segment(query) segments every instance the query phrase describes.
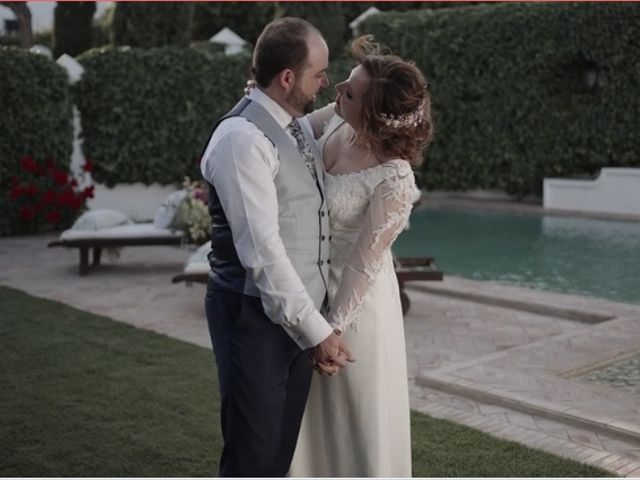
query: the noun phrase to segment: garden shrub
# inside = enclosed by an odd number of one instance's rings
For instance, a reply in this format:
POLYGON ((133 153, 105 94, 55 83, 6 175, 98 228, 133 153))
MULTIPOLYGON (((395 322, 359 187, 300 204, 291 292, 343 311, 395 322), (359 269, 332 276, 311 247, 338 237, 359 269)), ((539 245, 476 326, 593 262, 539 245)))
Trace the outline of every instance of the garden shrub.
MULTIPOLYGON (((47 57, 12 47, 0 47, 0 131, 0 190, 3 194, 0 198, 0 235, 33 231, 33 227, 25 224, 19 210, 9 196, 13 184, 29 178, 30 174, 21 167, 21 159, 26 156, 43 161, 49 159, 57 170, 68 171, 73 139, 72 114, 68 85, 68 78, 65 70, 47 57)), ((40 195, 44 192, 28 189, 30 195, 40 195)))

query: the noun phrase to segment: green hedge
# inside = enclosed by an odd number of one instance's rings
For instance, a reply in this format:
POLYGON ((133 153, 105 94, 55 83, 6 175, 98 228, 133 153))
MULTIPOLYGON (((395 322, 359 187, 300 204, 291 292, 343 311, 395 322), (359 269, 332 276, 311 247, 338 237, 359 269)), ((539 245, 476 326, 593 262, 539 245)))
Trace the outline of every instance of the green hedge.
POLYGON ((436 137, 428 153, 423 178, 429 188, 460 190, 477 188, 498 189, 520 196, 541 191, 543 177, 594 173, 602 166, 640 166, 640 80, 640 8, 634 4, 596 2, 579 4, 561 3, 516 3, 378 15, 367 20, 364 28, 401 56, 415 60, 429 78, 434 102, 436 137), (589 72, 597 73, 597 81, 590 85, 589 72))
MULTIPOLYGON (((185 174, 198 179, 200 154, 215 121, 232 107, 242 94, 250 63, 249 56, 227 56, 212 49, 181 49, 168 47, 148 50, 128 49, 99 49, 88 52, 78 58, 86 69, 84 77, 74 88, 74 98, 82 117, 83 153, 95 163, 93 177, 97 182, 109 185, 139 182, 169 184, 182 181, 185 174)), ((332 84, 347 78, 354 63, 351 59, 339 58, 331 62, 329 76, 332 84)), ((322 106, 335 99, 335 89, 331 86, 319 95, 317 105, 322 106)))
POLYGON ((39 161, 51 159, 55 165, 64 170, 68 170, 73 138, 72 119, 72 112, 68 88, 68 78, 65 70, 47 57, 12 47, 0 47, 0 130, 0 190, 3 194, 0 198, 0 235, 28 231, 22 224, 14 202, 8 198, 13 176, 22 181, 28 181, 29 174, 20 167, 20 159, 25 156, 30 156, 39 161))
POLYGON ((202 149, 215 120, 229 110, 242 94, 251 58, 242 55, 232 57, 200 50, 165 47, 146 50, 124 48, 118 49, 100 49, 87 52, 78 59, 86 69, 85 75, 73 88, 75 102, 81 112, 83 131, 83 153, 95 163, 93 177, 97 182, 109 185, 138 182, 169 184, 182 181, 185 174, 199 175, 198 163, 202 149))

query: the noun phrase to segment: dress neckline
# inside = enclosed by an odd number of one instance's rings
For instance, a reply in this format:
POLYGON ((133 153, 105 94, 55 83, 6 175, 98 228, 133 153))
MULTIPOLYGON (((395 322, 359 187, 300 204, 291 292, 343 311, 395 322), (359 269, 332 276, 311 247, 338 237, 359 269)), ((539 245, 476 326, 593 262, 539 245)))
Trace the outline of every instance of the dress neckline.
MULTIPOLYGON (((347 122, 335 113, 334 115, 327 124, 327 129, 321 137, 319 142, 321 154, 323 155, 325 146, 328 140, 343 123, 347 122)), ((409 164, 407 161, 400 158, 393 158, 374 166, 368 167, 352 172, 332 174, 325 170, 325 175, 334 178, 355 176, 369 172, 377 169, 393 162, 395 164, 400 161, 409 164)))
POLYGON ((343 177, 352 176, 368 172, 369 171, 376 169, 383 166, 388 162, 393 161, 391 160, 388 161, 381 164, 369 167, 364 168, 356 171, 344 173, 340 173, 334 174, 327 172, 325 172, 327 176, 336 177, 343 177))
POLYGON ((325 175, 332 177, 346 177, 353 176, 366 173, 385 166, 389 164, 397 164, 397 162, 404 162, 409 163, 407 161, 399 158, 395 158, 386 161, 378 165, 373 166, 364 168, 356 171, 344 173, 333 174, 327 171, 325 175))

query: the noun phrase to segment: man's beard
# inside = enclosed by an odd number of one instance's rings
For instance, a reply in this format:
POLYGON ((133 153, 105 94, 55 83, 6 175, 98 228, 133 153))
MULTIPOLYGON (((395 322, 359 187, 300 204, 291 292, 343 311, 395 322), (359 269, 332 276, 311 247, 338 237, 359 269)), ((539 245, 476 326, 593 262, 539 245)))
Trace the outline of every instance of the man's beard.
POLYGON ((298 85, 294 85, 292 90, 286 99, 287 103, 296 110, 306 114, 313 112, 315 103, 314 97, 310 99, 303 94, 298 85))

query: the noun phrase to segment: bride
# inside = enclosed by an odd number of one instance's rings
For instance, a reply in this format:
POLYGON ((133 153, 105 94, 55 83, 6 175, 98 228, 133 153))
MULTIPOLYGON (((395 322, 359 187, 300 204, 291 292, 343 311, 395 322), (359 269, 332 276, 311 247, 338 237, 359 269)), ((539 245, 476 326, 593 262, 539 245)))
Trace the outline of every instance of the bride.
POLYGON ((308 119, 321 146, 326 171, 325 182, 331 225, 331 263, 329 291, 331 310, 328 320, 339 331, 357 361, 336 375, 337 367, 325 364, 316 365, 317 370, 325 375, 314 375, 295 454, 289 475, 299 477, 411 477, 411 450, 408 383, 402 311, 390 247, 407 223, 416 191, 412 168, 420 164, 422 153, 432 136, 430 101, 424 76, 414 65, 392 55, 380 55, 376 46, 367 35, 353 41, 352 51, 359 64, 352 71, 349 79, 338 84, 336 102, 309 115, 308 119))

